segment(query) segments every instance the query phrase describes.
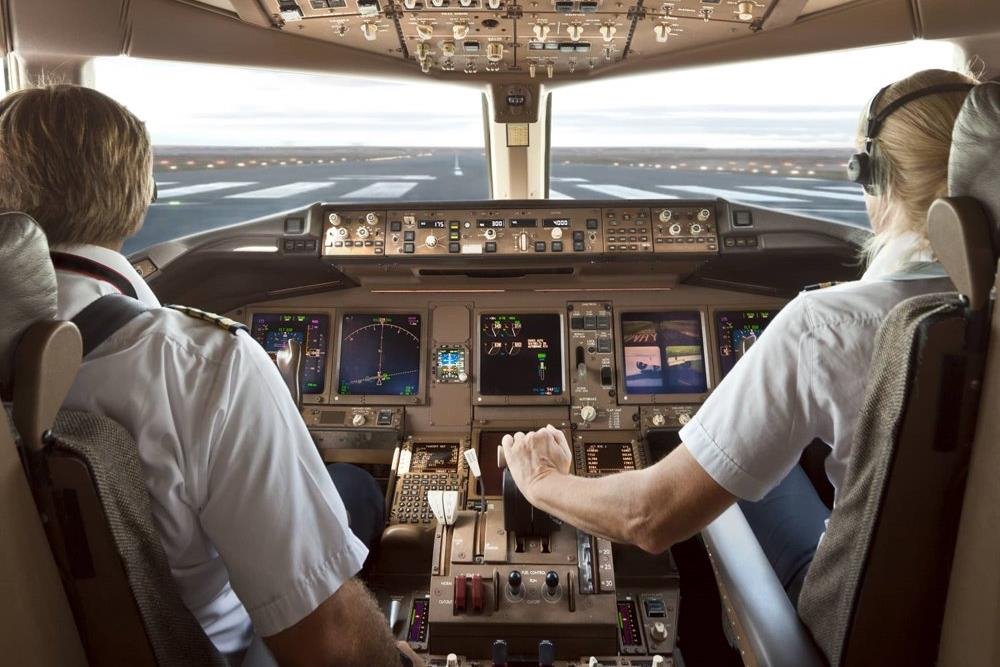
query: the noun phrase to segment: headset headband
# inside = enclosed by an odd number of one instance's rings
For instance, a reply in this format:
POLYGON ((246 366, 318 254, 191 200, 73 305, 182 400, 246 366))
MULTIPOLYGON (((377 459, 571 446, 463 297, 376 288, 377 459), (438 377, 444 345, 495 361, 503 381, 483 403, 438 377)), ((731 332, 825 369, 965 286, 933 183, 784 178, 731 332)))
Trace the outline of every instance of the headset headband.
POLYGON ((875 109, 879 101, 893 84, 881 89, 872 100, 869 107, 865 141, 866 148, 870 149, 872 141, 876 138, 886 120, 896 111, 910 102, 923 97, 938 94, 952 92, 969 92, 976 84, 966 83, 953 83, 951 84, 941 84, 913 91, 894 100, 876 114, 875 109))

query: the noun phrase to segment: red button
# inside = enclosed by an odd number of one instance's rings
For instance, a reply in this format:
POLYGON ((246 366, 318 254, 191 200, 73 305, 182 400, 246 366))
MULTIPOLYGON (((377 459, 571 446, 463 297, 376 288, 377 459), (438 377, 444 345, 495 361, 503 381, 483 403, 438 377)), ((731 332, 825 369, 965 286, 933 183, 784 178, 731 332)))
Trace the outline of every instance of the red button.
POLYGON ((466 611, 466 578, 464 575, 454 576, 454 591, 453 612, 456 614, 466 611))
POLYGON ((481 575, 477 574, 472 574, 472 581, 471 605, 473 613, 479 613, 483 611, 484 602, 483 601, 483 584, 481 575))

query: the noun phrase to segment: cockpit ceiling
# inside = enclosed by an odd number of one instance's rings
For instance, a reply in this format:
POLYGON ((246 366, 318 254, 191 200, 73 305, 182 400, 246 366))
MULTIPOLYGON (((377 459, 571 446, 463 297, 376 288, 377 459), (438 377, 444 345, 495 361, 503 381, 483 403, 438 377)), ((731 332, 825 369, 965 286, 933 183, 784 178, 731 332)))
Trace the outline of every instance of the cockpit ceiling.
POLYGON ((465 78, 491 75, 570 79, 637 60, 724 42, 793 22, 800 16, 851 2, 848 0, 556 0, 257 0, 274 29, 404 61, 407 67, 436 76, 465 78))

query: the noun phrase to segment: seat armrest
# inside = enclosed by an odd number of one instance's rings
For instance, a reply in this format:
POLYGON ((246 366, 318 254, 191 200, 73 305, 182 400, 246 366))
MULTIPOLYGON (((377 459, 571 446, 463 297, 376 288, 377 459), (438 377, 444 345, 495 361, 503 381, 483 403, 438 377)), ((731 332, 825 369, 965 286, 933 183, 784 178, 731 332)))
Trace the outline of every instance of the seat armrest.
POLYGON ((739 507, 735 504, 703 530, 702 534, 722 593, 724 610, 735 627, 740 650, 744 652, 747 664, 781 667, 792 665, 799 667, 825 667, 826 663, 791 603, 739 507))

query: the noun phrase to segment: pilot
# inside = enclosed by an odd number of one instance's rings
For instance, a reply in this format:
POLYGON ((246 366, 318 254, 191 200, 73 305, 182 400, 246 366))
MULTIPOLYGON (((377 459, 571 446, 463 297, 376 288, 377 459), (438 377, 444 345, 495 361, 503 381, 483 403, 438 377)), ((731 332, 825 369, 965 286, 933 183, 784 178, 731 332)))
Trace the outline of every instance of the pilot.
POLYGON ((936 198, 947 195, 946 176, 953 124, 974 79, 951 71, 930 70, 917 73, 883 89, 874 99, 861 125, 872 167, 864 189, 874 234, 866 250, 867 269, 860 280, 801 294, 781 310, 757 342, 724 379, 680 433, 682 444, 654 466, 595 479, 571 476, 571 452, 562 433, 552 427, 504 437, 503 449, 514 480, 529 502, 580 529, 658 553, 699 531, 737 500, 794 604, 829 514, 798 462, 805 447, 817 437, 832 448, 824 466, 835 493, 845 476, 878 328, 895 305, 912 296, 954 290, 930 250, 926 226, 927 209, 936 198))
POLYGON ((122 424, 136 440, 155 523, 182 598, 222 654, 247 657, 244 664, 273 664, 259 637, 279 664, 390 665, 420 663, 405 644, 397 646, 372 595, 355 578, 382 529, 384 506, 376 482, 358 467, 326 469, 286 387, 266 352, 244 331, 232 332, 164 307, 120 251, 125 239, 139 230, 154 194, 151 146, 144 125, 124 107, 94 90, 70 85, 52 85, 15 92, 0 100, 0 207, 30 213, 46 233, 57 268, 59 318, 70 319, 102 295, 120 291, 152 309, 112 335, 85 359, 64 407, 104 414, 122 424))

